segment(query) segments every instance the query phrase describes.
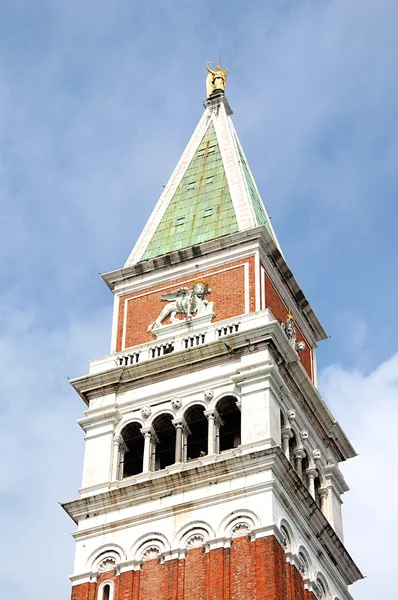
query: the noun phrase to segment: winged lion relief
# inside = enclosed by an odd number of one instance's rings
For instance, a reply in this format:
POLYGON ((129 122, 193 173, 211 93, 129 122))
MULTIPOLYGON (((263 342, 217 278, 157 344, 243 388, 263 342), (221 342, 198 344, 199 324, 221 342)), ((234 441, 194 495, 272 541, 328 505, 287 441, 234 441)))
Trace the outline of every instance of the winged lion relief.
POLYGON ((156 320, 149 325, 147 331, 155 331, 163 326, 163 322, 169 315, 171 323, 176 323, 186 321, 191 321, 193 318, 213 314, 214 302, 209 302, 205 297, 212 292, 206 281, 198 279, 194 282, 191 288, 183 287, 173 292, 161 296, 160 299, 168 303, 162 310, 156 320), (177 315, 184 315, 184 318, 178 318, 177 315))

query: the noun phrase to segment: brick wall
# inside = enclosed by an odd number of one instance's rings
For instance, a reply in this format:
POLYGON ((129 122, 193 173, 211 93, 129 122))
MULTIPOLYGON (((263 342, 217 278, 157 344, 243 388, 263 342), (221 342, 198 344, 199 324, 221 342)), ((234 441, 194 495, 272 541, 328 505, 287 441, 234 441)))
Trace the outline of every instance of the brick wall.
MULTIPOLYGON (((273 285, 266 274, 265 281, 265 306, 270 309, 276 319, 280 322, 285 322, 288 309, 273 286, 273 285)), ((297 341, 305 341, 306 347, 304 351, 300 352, 300 360, 310 377, 313 378, 312 367, 311 350, 307 340, 303 336, 299 328, 296 323, 297 341)))
MULTIPOLYGON (((240 315, 245 313, 245 264, 249 272, 249 291, 250 295, 249 312, 255 311, 255 298, 254 289, 255 285, 254 270, 254 257, 244 259, 204 272, 199 272, 192 276, 178 279, 131 294, 120 297, 117 337, 117 351, 122 351, 123 332, 126 306, 127 310, 125 340, 125 348, 127 348, 155 340, 153 334, 147 332, 148 325, 156 319, 166 303, 160 299, 161 295, 176 291, 180 287, 190 287, 195 279, 202 278, 207 281, 212 291, 207 299, 214 302, 216 316, 213 322, 240 315)), ((164 323, 168 322, 167 318, 164 323)))
POLYGON ((188 551, 185 559, 169 561, 162 563, 157 559, 144 562, 141 571, 129 571, 118 576, 113 572, 101 574, 97 583, 86 583, 72 587, 72 600, 97 600, 97 590, 102 581, 111 580, 115 583, 114 600, 315 600, 314 595, 304 589, 302 577, 297 569, 286 562, 284 550, 273 536, 252 541, 246 536, 233 540, 230 548, 216 549, 206 553, 203 548, 196 548, 188 551))
MULTIPOLYGON (((148 325, 157 318, 166 303, 161 300, 161 295, 176 291, 180 287, 190 287, 195 279, 200 278, 205 279, 208 283, 212 293, 206 299, 213 301, 216 315, 213 322, 235 317, 245 313, 245 291, 249 292, 249 312, 255 312, 255 287, 254 256, 243 260, 234 262, 203 272, 198 272, 193 276, 177 279, 130 294, 121 297, 119 306, 116 351, 120 352, 123 348, 123 334, 125 339, 124 348, 128 348, 148 342, 155 341, 155 337, 151 332, 147 333, 148 325), (245 264, 248 271, 248 288, 245 279, 245 264)), ((265 305, 280 322, 285 321, 288 309, 280 297, 267 275, 265 275, 265 305)), ((313 378, 311 351, 308 342, 303 336, 297 324, 297 341, 303 341, 307 344, 305 350, 300 353, 300 359, 309 376, 313 378)), ((170 322, 168 318, 163 323, 170 322)))

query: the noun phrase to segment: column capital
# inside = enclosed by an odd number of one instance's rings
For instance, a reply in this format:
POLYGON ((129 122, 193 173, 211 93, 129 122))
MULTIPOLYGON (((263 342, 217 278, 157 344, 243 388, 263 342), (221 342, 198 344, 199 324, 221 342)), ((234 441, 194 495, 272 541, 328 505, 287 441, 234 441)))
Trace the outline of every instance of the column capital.
POLYGON ((304 458, 305 454, 304 449, 300 448, 297 448, 293 450, 293 454, 294 458, 304 458))
POLYGON ((141 428, 141 432, 144 437, 144 438, 148 438, 152 441, 156 443, 159 441, 155 431, 152 427, 144 427, 146 428, 141 428))
POLYGON ((212 408, 214 409, 205 410, 203 414, 207 417, 208 420, 214 420, 215 424, 219 427, 223 425, 224 423, 219 414, 216 408, 212 408))
POLYGON ((314 468, 309 468, 305 470, 305 473, 307 477, 311 477, 315 479, 318 475, 318 473, 316 469, 314 468))
POLYGON ((191 433, 189 428, 188 425, 183 417, 179 417, 172 420, 172 424, 173 424, 176 430, 181 429, 185 435, 189 435, 191 433))
POLYGON ((293 437, 293 433, 289 425, 281 430, 281 434, 282 438, 286 437, 289 439, 293 437))
POLYGON ((319 488, 318 491, 319 497, 322 499, 326 499, 328 495, 329 491, 328 488, 322 487, 323 488, 319 488))

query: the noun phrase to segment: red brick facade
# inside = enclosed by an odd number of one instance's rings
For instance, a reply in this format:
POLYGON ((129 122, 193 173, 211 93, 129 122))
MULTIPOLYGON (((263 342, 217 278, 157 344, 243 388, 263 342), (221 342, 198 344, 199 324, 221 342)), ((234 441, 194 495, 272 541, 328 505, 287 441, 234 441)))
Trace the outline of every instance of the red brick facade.
MULTIPOLYGON (((285 322, 288 309, 280 297, 267 275, 265 277, 265 301, 266 307, 270 309, 275 318, 280 322, 285 322)), ((312 367, 311 349, 309 343, 303 336, 299 328, 296 323, 297 341, 304 341, 306 345, 304 351, 300 352, 300 360, 310 377, 313 378, 312 367)))
POLYGON ((214 322, 240 315, 245 313, 245 268, 248 274, 249 292, 249 312, 255 312, 255 298, 254 257, 235 262, 204 272, 199 272, 192 276, 182 278, 121 297, 119 307, 117 339, 117 351, 122 351, 124 322, 126 330, 124 334, 125 338, 124 348, 127 348, 154 340, 153 334, 147 332, 148 325, 156 319, 165 305, 160 296, 174 291, 183 286, 190 287, 195 279, 201 278, 207 281, 212 291, 207 299, 214 302, 216 315, 214 322), (125 309, 127 305, 127 316, 125 320, 125 309))
MULTIPOLYGON (((255 291, 256 287, 254 257, 249 258, 231 263, 203 272, 198 272, 193 276, 181 278, 120 297, 117 331, 116 352, 154 340, 153 334, 147 331, 148 325, 157 318, 165 304, 160 298, 162 294, 170 293, 183 286, 190 287, 195 280, 199 278, 206 280, 212 290, 207 300, 215 302, 215 322, 239 316, 247 312, 255 312, 255 291), (245 291, 248 291, 249 303, 245 307, 245 291)), ((285 321, 288 310, 266 274, 265 279, 265 305, 280 322, 285 321)), ((304 351, 300 353, 300 359, 309 376, 312 378, 312 367, 311 348, 297 326, 297 341, 305 341, 306 347, 304 351)), ((261 281, 257 282, 261 292, 261 281)))
POLYGON ((118 576, 111 572, 101 574, 97 583, 86 583, 72 587, 72 600, 97 600, 97 591, 102 582, 111 580, 115 583, 114 600, 315 600, 315 595, 304 589, 303 580, 297 568, 286 563, 284 551, 276 539, 271 536, 252 541, 246 536, 233 540, 230 548, 216 549, 206 553, 202 548, 193 549, 188 551, 185 559, 168 561, 161 564, 159 560, 144 561, 141 571, 129 571, 118 576))

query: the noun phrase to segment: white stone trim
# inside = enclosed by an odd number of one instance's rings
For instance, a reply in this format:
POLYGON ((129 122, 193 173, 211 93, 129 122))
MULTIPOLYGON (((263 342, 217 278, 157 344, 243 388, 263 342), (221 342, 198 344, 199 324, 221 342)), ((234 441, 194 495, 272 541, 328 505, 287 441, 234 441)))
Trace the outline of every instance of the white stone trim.
POLYGON ((107 580, 103 582, 102 582, 99 587, 97 593, 97 600, 104 600, 103 591, 104 588, 107 584, 110 588, 110 591, 109 600, 113 600, 114 598, 114 582, 111 580, 107 580))
POLYGON ((111 353, 116 351, 117 339, 118 324, 119 316, 119 307, 120 297, 117 293, 114 296, 113 310, 112 323, 111 342, 111 346, 110 351, 111 353))
POLYGON ((265 270, 263 266, 261 265, 260 269, 261 281, 261 310, 265 310, 266 306, 265 287, 265 270))
POLYGON ((261 310, 261 298, 260 275, 260 267, 259 252, 256 252, 254 256, 254 275, 255 297, 255 310, 256 312, 261 310))
POLYGON ((234 208, 239 230, 241 231, 256 226, 255 218, 251 202, 249 203, 245 189, 243 177, 239 167, 237 149, 230 125, 231 119, 227 115, 224 105, 221 103, 217 116, 213 117, 214 125, 226 176, 234 208))
POLYGON ((247 263, 244 263, 244 298, 245 314, 249 314, 250 312, 250 265, 247 261, 247 263))
POLYGON ((123 320, 122 341, 122 350, 125 350, 126 346, 127 325, 128 309, 128 299, 124 297, 124 309, 123 320))
MULTIPOLYGON (((269 216, 266 209, 259 191, 248 161, 243 149, 243 147, 241 144, 241 152, 246 163, 251 178, 256 190, 264 211, 272 236, 279 250, 283 257, 283 254, 278 241, 269 216)), ((241 163, 239 156, 239 150, 237 147, 236 150, 239 164, 239 168, 241 172, 246 193, 249 200, 252 208, 253 215, 254 221, 254 226, 257 226, 257 221, 255 215, 246 180, 241 163)), ((233 133, 235 134, 234 139, 239 139, 234 126, 232 119, 229 117, 230 126, 233 133)))

